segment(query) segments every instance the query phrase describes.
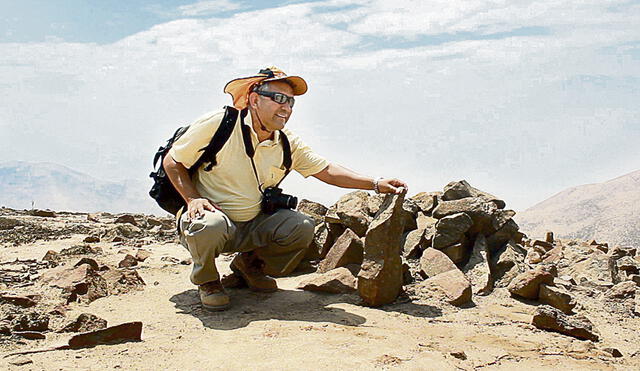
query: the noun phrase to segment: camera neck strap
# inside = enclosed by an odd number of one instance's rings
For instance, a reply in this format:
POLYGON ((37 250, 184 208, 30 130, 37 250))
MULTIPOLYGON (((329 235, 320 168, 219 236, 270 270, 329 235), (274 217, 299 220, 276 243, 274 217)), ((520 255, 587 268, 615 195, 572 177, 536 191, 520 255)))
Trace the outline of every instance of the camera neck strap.
MULTIPOLYGON (((258 184, 258 188, 261 193, 265 193, 262 188, 263 183, 260 182, 254 160, 255 150, 251 138, 251 128, 245 124, 244 120, 248 112, 247 108, 241 112, 241 128, 246 155, 250 158, 253 170, 258 184)), ((285 169, 284 175, 274 187, 279 187, 280 184, 290 172, 292 164, 291 146, 288 138, 283 131, 279 130, 279 135, 283 150, 283 165, 285 169)))

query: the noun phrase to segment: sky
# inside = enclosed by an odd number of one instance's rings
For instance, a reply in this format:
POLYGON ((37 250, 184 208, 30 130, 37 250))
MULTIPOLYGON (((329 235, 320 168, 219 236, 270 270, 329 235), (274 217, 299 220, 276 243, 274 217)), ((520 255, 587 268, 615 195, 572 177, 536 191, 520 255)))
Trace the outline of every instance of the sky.
MULTIPOLYGON (((448 182, 462 179, 505 200, 509 208, 521 211, 569 187, 604 181, 640 169, 640 1, 573 1, 385 1, 381 0, 271 1, 195 1, 0 0, 0 160, 52 162, 107 180, 141 179, 146 182, 154 152, 176 129, 232 102, 221 90, 228 81, 274 64, 291 75, 300 75, 309 83, 309 92, 298 99, 288 127, 325 158, 367 175, 400 178, 408 183, 410 193, 441 190, 448 182)), ((329 204, 348 191, 293 174, 284 182, 285 192, 329 204)))

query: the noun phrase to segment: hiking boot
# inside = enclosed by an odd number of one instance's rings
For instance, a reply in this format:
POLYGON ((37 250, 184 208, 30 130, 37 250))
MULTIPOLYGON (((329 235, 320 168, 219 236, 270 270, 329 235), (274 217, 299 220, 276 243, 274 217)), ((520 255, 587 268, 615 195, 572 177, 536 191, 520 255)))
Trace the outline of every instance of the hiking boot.
POLYGON ((238 254, 233 260, 230 265, 231 270, 235 273, 241 276, 252 291, 265 292, 274 292, 278 290, 276 280, 266 275, 263 271, 263 267, 264 263, 252 252, 244 252, 238 254))
POLYGON ((202 307, 208 310, 213 311, 217 311, 224 310, 228 308, 230 304, 230 300, 222 285, 219 280, 215 280, 201 285, 199 285, 199 293, 202 305, 202 307))

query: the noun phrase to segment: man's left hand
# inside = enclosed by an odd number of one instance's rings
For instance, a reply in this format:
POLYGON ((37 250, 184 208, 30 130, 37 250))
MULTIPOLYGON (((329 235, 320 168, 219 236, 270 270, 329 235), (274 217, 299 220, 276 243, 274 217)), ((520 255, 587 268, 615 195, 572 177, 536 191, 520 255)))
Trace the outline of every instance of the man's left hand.
POLYGON ((406 183, 398 179, 394 178, 382 178, 378 183, 378 188, 381 193, 389 193, 398 194, 402 192, 402 188, 408 191, 408 187, 406 183))

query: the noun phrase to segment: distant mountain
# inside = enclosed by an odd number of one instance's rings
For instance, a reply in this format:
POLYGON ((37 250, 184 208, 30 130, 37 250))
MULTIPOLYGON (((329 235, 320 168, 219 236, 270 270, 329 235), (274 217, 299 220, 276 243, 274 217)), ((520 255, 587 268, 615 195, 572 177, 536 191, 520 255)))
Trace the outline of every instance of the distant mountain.
POLYGON ((550 198, 516 215, 515 219, 520 226, 522 231, 531 237, 543 237, 546 231, 553 231, 556 237, 571 238, 594 239, 616 245, 628 245, 640 247, 640 170, 602 183, 585 185, 571 188, 561 192, 550 198))
POLYGON ((61 165, 50 163, 34 163, 18 161, 0 163, 0 206, 4 206, 17 209, 29 209, 33 207, 41 209, 47 208, 60 211, 76 211, 93 212, 97 211, 118 212, 141 212, 162 215, 166 214, 153 201, 146 192, 150 186, 144 179, 115 182, 100 180, 61 165))

